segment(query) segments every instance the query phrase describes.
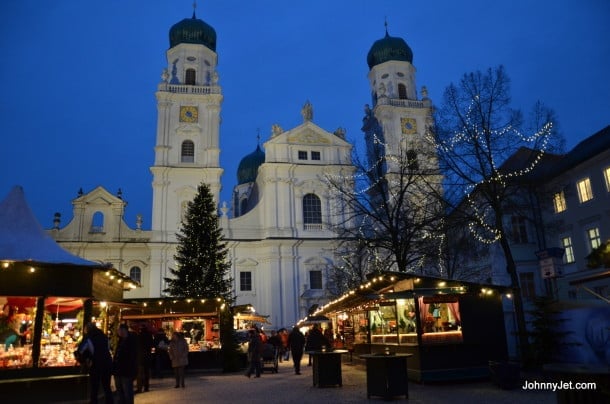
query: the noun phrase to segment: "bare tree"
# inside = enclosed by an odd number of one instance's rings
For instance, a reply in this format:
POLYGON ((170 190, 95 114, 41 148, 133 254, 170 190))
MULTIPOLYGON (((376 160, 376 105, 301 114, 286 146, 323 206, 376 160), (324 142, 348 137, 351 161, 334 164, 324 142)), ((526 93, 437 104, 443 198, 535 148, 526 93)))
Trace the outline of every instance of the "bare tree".
POLYGON ((436 162, 436 158, 421 151, 417 154, 402 147, 390 155, 380 140, 376 140, 379 147, 368 147, 368 164, 364 164, 356 154, 353 158, 355 172, 347 176, 325 176, 337 205, 334 210, 342 215, 335 230, 342 240, 341 249, 344 253, 344 265, 335 269, 335 275, 355 280, 369 272, 388 270, 432 274, 439 274, 440 268, 439 258, 443 239, 438 233, 440 217, 443 211, 437 199, 441 184, 439 172, 430 161, 436 162))
POLYGON ((540 103, 536 104, 528 120, 529 124, 525 126, 522 113, 510 107, 510 81, 502 66, 483 72, 466 73, 457 85, 451 84, 445 91, 442 107, 436 111, 436 131, 433 135, 438 147, 439 162, 444 175, 445 202, 450 206, 453 215, 457 215, 467 220, 467 228, 474 239, 485 244, 499 243, 506 262, 506 268, 514 294, 514 303, 521 355, 524 361, 528 352, 526 325, 517 269, 511 248, 510 231, 505 227, 504 216, 523 209, 524 195, 517 191, 528 181, 528 176, 540 161, 547 149, 556 144, 551 141, 557 133, 553 129, 553 113, 540 103), (522 130, 528 130, 529 135, 524 135, 522 130))

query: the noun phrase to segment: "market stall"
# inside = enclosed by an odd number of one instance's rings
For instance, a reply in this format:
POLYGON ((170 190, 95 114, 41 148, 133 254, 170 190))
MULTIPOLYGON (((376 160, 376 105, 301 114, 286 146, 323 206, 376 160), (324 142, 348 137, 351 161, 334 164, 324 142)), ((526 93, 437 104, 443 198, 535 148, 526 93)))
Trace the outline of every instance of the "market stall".
POLYGON ((502 303, 504 288, 493 286, 399 273, 388 273, 374 276, 356 289, 318 309, 315 314, 332 318, 336 338, 341 340, 346 349, 358 355, 390 352, 412 354, 408 362, 408 375, 411 380, 426 381, 477 378, 489 376, 488 364, 490 360, 507 360, 507 348, 502 303))
POLYGON ((22 189, 16 186, 0 205, 0 308, 0 376, 2 380, 78 373, 79 369, 72 354, 81 335, 83 322, 105 316, 111 302, 122 302, 124 288, 130 287, 131 280, 119 271, 107 265, 85 260, 66 251, 47 235, 34 217, 24 198, 22 189))
MULTIPOLYGON (((136 329, 144 325, 156 334, 162 333, 168 340, 174 331, 183 333, 189 346, 189 368, 201 369, 206 368, 221 368, 219 313, 223 308, 223 301, 219 299, 189 299, 167 298, 151 298, 149 299, 130 299, 125 302, 131 305, 130 309, 121 311, 121 322, 126 322, 136 329)), ((159 367, 159 371, 169 371, 169 363, 164 360, 159 367)), ((155 352, 154 357, 161 359, 163 352, 155 352)))

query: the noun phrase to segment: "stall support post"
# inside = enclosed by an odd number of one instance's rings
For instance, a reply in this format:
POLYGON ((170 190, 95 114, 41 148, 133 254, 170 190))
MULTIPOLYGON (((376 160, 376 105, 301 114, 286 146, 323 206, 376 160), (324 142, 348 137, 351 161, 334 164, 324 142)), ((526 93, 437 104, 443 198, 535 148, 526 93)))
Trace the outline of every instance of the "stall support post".
POLYGON ((43 296, 37 298, 36 305, 36 312, 34 326, 34 333, 32 343, 32 359, 34 368, 38 368, 41 349, 41 345, 43 326, 45 306, 45 297, 43 296))
POLYGON ((88 299, 84 301, 83 306, 83 330, 80 331, 83 332, 85 327, 91 320, 93 313, 93 301, 92 299, 88 299))

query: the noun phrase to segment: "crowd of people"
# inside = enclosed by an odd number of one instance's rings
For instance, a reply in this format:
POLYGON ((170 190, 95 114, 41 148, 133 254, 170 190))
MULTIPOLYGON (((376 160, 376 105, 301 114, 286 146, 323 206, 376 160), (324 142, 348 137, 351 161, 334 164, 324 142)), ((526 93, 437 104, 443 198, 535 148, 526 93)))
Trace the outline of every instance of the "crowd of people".
MULTIPOLYGON (((153 335, 146 326, 142 326, 136 331, 130 330, 127 324, 120 324, 117 331, 118 339, 112 351, 108 337, 93 322, 86 325, 84 338, 75 354, 81 364, 87 365, 90 377, 90 403, 97 403, 100 388, 103 390, 106 404, 114 402, 111 381, 113 376, 119 404, 133 404, 135 394, 149 391, 152 368, 152 377, 160 377, 165 364, 170 364, 174 372, 175 388, 185 388, 185 369, 188 364, 189 347, 183 332, 173 331, 170 341, 162 329, 153 335)), ((300 375, 300 365, 305 352, 318 351, 332 347, 332 340, 325 335, 316 323, 304 335, 296 325, 289 333, 286 329, 271 332, 270 336, 255 326, 248 332, 248 364, 246 376, 250 378, 254 373, 255 377, 261 377, 263 351, 266 344, 271 345, 279 360, 288 360, 291 355, 295 374, 300 375)))
MULTIPOLYGON (((262 366, 262 355, 265 344, 271 344, 276 350, 280 361, 284 360, 288 361, 291 353, 295 374, 300 375, 300 366, 302 358, 305 352, 309 352, 320 351, 326 349, 332 349, 333 342, 331 330, 327 328, 323 332, 318 324, 314 324, 304 335, 296 325, 290 332, 282 328, 279 332, 271 331, 271 335, 269 338, 264 331, 254 327, 249 330, 248 343, 248 361, 249 365, 245 375, 250 378, 253 373, 256 377, 260 377, 262 366)), ((311 366, 311 354, 307 365, 311 366)))
POLYGON ((111 381, 113 376, 117 399, 120 404, 132 404, 136 393, 148 392, 150 387, 151 369, 153 377, 160 377, 166 361, 171 364, 174 371, 175 381, 175 388, 185 387, 185 368, 188 364, 188 345, 182 332, 173 332, 170 341, 162 329, 154 336, 146 326, 141 326, 137 332, 129 329, 128 324, 120 324, 117 333, 118 338, 115 348, 111 349, 109 338, 93 322, 87 324, 85 328, 85 335, 75 354, 80 363, 88 369, 90 380, 90 403, 97 403, 100 387, 103 392, 106 404, 114 403, 111 381))

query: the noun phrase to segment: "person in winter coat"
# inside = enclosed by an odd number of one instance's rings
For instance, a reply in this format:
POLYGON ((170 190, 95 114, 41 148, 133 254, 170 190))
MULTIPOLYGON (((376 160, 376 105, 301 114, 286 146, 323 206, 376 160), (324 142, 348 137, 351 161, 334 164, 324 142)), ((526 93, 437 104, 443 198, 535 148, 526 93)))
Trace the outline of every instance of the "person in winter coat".
POLYGON ((295 372, 295 374, 300 375, 300 365, 303 354, 305 343, 305 337, 296 325, 292 330, 288 337, 288 345, 291 351, 295 372))
POLYGON ((109 347, 109 341, 105 334, 98 328, 95 323, 91 322, 86 325, 85 330, 86 334, 78 349, 78 355, 82 358, 89 358, 91 362, 91 366, 89 369, 90 389, 90 404, 97 404, 98 400, 98 395, 100 384, 103 390, 106 404, 113 404, 113 397, 110 385, 112 362, 112 358, 109 347))
POLYGON ((134 393, 133 382, 137 375, 137 338, 135 334, 131 332, 126 324, 120 324, 118 330, 119 339, 113 361, 113 368, 116 388, 120 404, 134 404, 134 393))
POLYGON ((188 364, 188 356, 189 348, 184 335, 180 332, 174 332, 171 339, 168 352, 174 372, 176 383, 174 388, 185 387, 185 368, 188 364))
POLYGON ((249 368, 245 375, 250 378, 252 373, 255 373, 255 377, 260 377, 262 369, 261 357, 263 348, 263 343, 257 329, 250 329, 248 336, 249 340, 248 347, 248 352, 249 368))
POLYGON ((141 325, 138 335, 138 348, 137 352, 138 372, 136 386, 136 392, 139 393, 149 391, 150 381, 150 377, 152 362, 152 352, 154 345, 152 334, 145 325, 141 325))

